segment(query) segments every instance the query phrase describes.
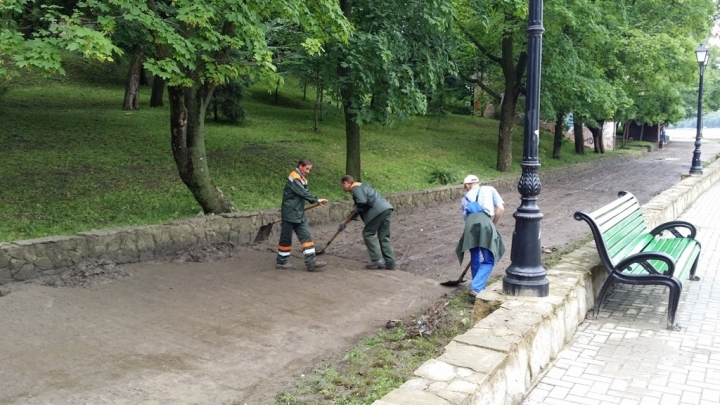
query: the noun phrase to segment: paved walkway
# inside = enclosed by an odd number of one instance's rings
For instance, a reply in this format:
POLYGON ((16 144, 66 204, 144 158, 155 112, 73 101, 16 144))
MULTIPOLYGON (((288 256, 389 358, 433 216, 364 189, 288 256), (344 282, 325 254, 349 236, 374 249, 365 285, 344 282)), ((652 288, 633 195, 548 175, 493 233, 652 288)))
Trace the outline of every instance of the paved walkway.
POLYGON ((685 282, 676 321, 684 328, 680 331, 669 331, 664 328, 665 324, 668 294, 664 287, 630 286, 621 284, 608 299, 608 304, 602 307, 598 320, 586 320, 578 329, 573 341, 560 354, 556 362, 525 400, 524 405, 547 404, 584 404, 597 405, 614 404, 629 405, 720 404, 720 277, 717 272, 720 255, 720 218, 717 214, 717 203, 720 199, 720 183, 706 193, 680 218, 696 225, 698 229, 698 238, 703 247, 697 272, 701 279, 697 282, 685 282))

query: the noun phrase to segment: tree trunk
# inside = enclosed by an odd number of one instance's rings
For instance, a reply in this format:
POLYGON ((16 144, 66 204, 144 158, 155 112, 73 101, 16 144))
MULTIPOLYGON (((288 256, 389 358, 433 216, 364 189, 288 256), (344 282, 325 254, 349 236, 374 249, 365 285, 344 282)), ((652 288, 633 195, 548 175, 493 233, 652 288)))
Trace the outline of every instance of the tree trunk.
POLYGON ((134 45, 134 54, 131 62, 129 68, 126 84, 124 100, 122 110, 135 110, 139 109, 139 97, 140 73, 144 56, 144 50, 138 45, 134 45))
POLYGON ((140 85, 144 86, 148 86, 149 85, 149 81, 145 70, 141 63, 140 70, 140 77, 139 81, 140 85))
POLYGON ((561 155, 562 147, 562 141, 564 137, 564 114, 558 112, 556 119, 554 131, 553 148, 552 157, 555 159, 560 159, 561 155))
POLYGON ((625 123, 623 131, 622 144, 622 149, 626 149, 627 143, 629 136, 631 120, 629 120, 625 122, 625 123))
POLYGON ((645 124, 643 124, 639 127, 641 128, 640 131, 639 141, 642 141, 644 132, 645 124))
MULTIPOLYGON (((602 142, 602 127, 600 128, 589 128, 592 135, 593 141, 594 153, 601 153, 598 144, 600 142, 602 142)), ((603 120, 599 120, 598 124, 602 125, 603 120)))
POLYGON ((356 117, 350 110, 350 103, 348 102, 343 105, 345 119, 346 135, 346 174, 353 176, 356 181, 361 181, 360 139, 360 128, 356 121, 356 117))
POLYGON ((583 123, 579 116, 574 116, 573 127, 575 147, 575 152, 581 155, 585 155, 584 137, 583 128, 583 123))
POLYGON ((32 39, 32 34, 34 33, 33 22, 32 18, 33 8, 32 3, 29 2, 25 4, 23 14, 22 20, 20 28, 20 32, 22 33, 25 40, 29 40, 32 39))
POLYGON ((275 104, 278 105, 279 103, 279 96, 278 91, 279 93, 279 87, 280 81, 279 78, 276 84, 276 88, 274 94, 275 104))
POLYGON ((321 83, 320 87, 319 92, 320 90, 320 121, 324 121, 324 111, 325 113, 324 107, 324 103, 323 99, 324 93, 324 89, 321 83))
POLYGON ((198 86, 197 84, 190 88, 186 88, 175 86, 168 86, 170 110, 171 144, 174 158, 181 178, 202 208, 205 214, 218 214, 237 211, 235 207, 219 188, 212 183, 208 167, 205 146, 204 120, 206 108, 214 90, 214 86, 198 86))
POLYGON ((155 76, 153 80, 152 90, 150 102, 150 107, 161 107, 165 105, 163 100, 164 96, 165 82, 161 77, 155 76))
MULTIPOLYGON (((354 85, 351 79, 351 74, 350 67, 339 62, 338 67, 338 73, 340 77, 345 79, 340 90, 342 106, 344 112, 346 132, 346 174, 353 176, 356 181, 361 181, 360 131, 360 128, 358 124, 356 115, 352 110, 352 104, 355 96, 354 89, 354 85)), ((352 5, 350 0, 340 0, 340 7, 347 20, 351 21, 352 5)))
POLYGON ((496 171, 505 172, 510 171, 512 160, 512 134, 514 125, 513 121, 516 113, 516 101, 513 101, 513 96, 508 94, 507 88, 501 104, 501 109, 499 125, 498 145, 496 171))
POLYGON ((316 89, 316 96, 314 106, 314 132, 318 132, 319 126, 319 122, 318 124, 319 119, 318 116, 319 112, 320 94, 320 89, 319 85, 316 89))
POLYGON ((604 120, 597 120, 600 128, 597 131, 597 133, 593 132, 594 140, 594 148, 595 146, 594 152, 597 153, 604 154, 605 150, 604 149, 604 141, 603 137, 604 127, 604 120))
MULTIPOLYGON (((511 34, 508 34, 502 38, 502 63, 505 86, 505 90, 501 103, 501 107, 498 140, 498 145, 496 169, 501 172, 506 172, 510 171, 512 162, 512 135, 517 103, 520 92, 520 83, 522 79, 525 63, 526 54, 523 54, 519 57, 517 66, 515 65, 513 47, 513 38, 511 34)), ((513 19, 513 17, 507 16, 506 19, 513 19)))

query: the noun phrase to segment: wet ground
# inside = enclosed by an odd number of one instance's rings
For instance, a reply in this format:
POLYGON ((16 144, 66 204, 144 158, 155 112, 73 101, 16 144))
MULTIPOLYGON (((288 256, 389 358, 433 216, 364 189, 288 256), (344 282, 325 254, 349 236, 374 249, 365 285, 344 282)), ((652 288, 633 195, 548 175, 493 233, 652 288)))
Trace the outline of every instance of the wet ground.
MULTIPOLYGON (((62 278, 3 286, 0 292, 0 317, 4 336, 0 343, 0 404, 265 404, 273 398, 276 391, 302 370, 329 355, 347 349, 358 338, 387 323, 421 311, 449 290, 437 282, 456 279, 462 272, 453 252, 463 226, 458 201, 396 212, 393 218, 393 241, 400 271, 365 270, 366 252, 360 235, 361 223, 354 222, 334 240, 323 257, 330 264, 319 272, 274 270, 276 235, 260 245, 245 247, 201 247, 158 261, 119 266, 99 262, 62 278)), ((569 168, 565 177, 545 182, 538 203, 543 214, 542 245, 558 248, 584 237, 588 226, 571 218, 575 210, 592 210, 614 199, 618 190, 631 191, 643 203, 680 180, 680 175, 688 172, 694 144, 688 142, 674 142, 642 159, 602 164, 589 171, 576 172, 569 168)), ((506 200, 506 213, 498 228, 510 249, 515 221, 512 215, 520 201, 516 190, 499 190, 506 200)), ((315 242, 321 248, 337 229, 333 224, 312 229, 315 242)), ((704 143, 703 157, 720 153, 720 144, 704 143)), ((494 270, 501 275, 510 263, 509 251, 494 270)), ((294 250, 292 261, 302 269, 300 254, 294 250)))

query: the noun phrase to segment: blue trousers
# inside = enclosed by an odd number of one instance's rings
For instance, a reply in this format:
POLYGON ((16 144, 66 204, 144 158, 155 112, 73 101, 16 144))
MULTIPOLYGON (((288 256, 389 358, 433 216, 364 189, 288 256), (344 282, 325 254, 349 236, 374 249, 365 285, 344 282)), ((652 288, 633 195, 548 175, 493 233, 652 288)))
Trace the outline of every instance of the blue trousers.
POLYGON ((470 248, 472 282, 470 287, 472 291, 477 292, 483 291, 486 286, 486 282, 491 273, 495 263, 495 260, 492 252, 487 249, 480 247, 470 248), (481 258, 481 252, 482 254, 482 261, 481 258))

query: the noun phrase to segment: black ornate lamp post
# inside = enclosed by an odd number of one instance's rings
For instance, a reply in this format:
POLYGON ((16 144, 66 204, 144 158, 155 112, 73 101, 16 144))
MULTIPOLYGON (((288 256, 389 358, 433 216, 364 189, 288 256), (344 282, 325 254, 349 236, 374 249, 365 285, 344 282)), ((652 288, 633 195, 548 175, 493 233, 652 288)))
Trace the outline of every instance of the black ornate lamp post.
POLYGON ((692 164, 689 173, 691 174, 702 174, 703 172, 700 158, 701 154, 700 147, 701 149, 702 127, 702 107, 703 85, 703 81, 704 71, 709 59, 709 54, 708 49, 702 43, 695 51, 700 70, 699 79, 698 104, 697 119, 697 127, 695 143, 694 142, 695 148, 693 154, 692 164))
POLYGON ((528 48, 525 119, 522 173, 518 186, 521 197, 521 204, 513 215, 516 220, 516 224, 512 242, 511 257, 512 262, 503 279, 503 289, 506 294, 514 296, 533 296, 544 297, 549 295, 549 281, 541 260, 540 223, 543 216, 537 204, 537 197, 541 190, 538 155, 539 141, 540 78, 543 25, 542 26, 543 0, 530 0, 528 24, 528 48))

